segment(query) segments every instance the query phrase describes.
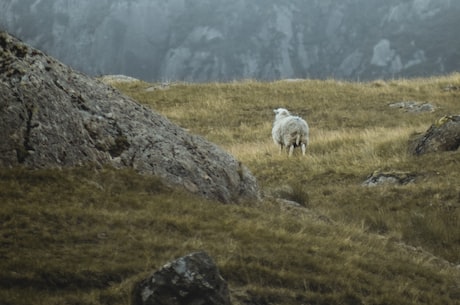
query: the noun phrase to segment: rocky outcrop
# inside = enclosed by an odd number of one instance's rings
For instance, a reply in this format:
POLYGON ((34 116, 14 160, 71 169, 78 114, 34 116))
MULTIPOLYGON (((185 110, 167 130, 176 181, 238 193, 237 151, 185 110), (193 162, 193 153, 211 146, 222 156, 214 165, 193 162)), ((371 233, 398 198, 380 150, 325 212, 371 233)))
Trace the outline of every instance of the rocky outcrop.
POLYGON ((133 291, 133 305, 197 305, 201 304, 212 305, 231 305, 230 297, 226 282, 221 276, 217 267, 210 256, 204 252, 196 252, 180 258, 163 266, 161 269, 136 285, 133 291))
POLYGON ((419 155, 432 152, 449 151, 454 151, 459 149, 460 145, 460 115, 452 115, 450 116, 445 116, 440 119, 427 130, 426 133, 416 139, 413 144, 413 154, 419 155))
POLYGON ((362 80, 443 74, 460 70, 457 50, 460 49, 460 41, 455 29, 460 27, 460 2, 449 0, 408 0, 404 1, 358 0, 325 1, 321 0, 267 0, 258 2, 250 0, 193 0, 122 0, 100 1, 82 0, 78 1, 60 0, 49 1, 37 0, 0 1, 0 26, 68 64, 92 75, 109 74, 123 74, 149 81, 222 81, 240 79, 327 78, 331 77, 362 80))
POLYGON ((172 185, 181 186, 191 192, 227 203, 258 198, 258 189, 256 181, 247 168, 230 155, 215 145, 198 136, 191 135, 162 116, 130 99, 109 86, 74 70, 37 50, 29 47, 6 33, 0 31, 0 167, 11 167, 20 165, 32 168, 36 168, 93 164, 97 166, 106 164, 118 167, 130 167, 141 173, 159 176, 172 185))

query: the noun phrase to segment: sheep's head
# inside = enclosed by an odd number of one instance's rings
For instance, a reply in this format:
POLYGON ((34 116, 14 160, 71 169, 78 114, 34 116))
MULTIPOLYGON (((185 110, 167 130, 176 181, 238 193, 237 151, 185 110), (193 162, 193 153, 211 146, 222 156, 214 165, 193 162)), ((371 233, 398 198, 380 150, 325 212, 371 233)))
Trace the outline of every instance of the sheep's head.
POLYGON ((276 120, 283 117, 289 116, 290 114, 288 110, 284 108, 277 108, 279 109, 274 109, 275 116, 275 120, 276 120))

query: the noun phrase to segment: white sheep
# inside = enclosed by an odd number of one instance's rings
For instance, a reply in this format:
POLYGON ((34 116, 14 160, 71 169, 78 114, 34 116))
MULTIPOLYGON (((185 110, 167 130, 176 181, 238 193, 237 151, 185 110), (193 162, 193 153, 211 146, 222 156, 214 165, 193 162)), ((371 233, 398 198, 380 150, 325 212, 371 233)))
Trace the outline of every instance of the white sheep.
POLYGON ((289 156, 292 156, 294 148, 300 146, 302 151, 302 154, 305 155, 306 149, 309 143, 309 128, 307 122, 301 118, 297 116, 292 116, 287 109, 282 108, 274 109, 275 118, 272 130, 272 136, 275 143, 280 146, 280 153, 284 147, 289 148, 289 156))

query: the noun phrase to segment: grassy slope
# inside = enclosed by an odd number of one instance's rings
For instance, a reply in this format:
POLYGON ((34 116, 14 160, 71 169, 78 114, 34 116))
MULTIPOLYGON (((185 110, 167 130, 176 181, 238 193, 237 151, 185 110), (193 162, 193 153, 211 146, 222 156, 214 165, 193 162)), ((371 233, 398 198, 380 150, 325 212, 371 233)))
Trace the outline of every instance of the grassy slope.
POLYGON ((155 178, 139 176, 130 171, 82 169, 28 171, 21 169, 1 169, 0 174, 0 301, 7 304, 128 304, 133 283, 171 259, 199 249, 206 250, 213 256, 232 289, 236 304, 287 304, 458 304, 460 273, 454 266, 460 264, 460 177, 458 172, 459 154, 454 152, 415 157, 407 153, 408 140, 413 134, 425 131, 430 124, 445 114, 458 113, 460 90, 443 91, 449 85, 460 86, 460 74, 443 78, 406 80, 357 84, 333 81, 316 81, 260 83, 251 81, 221 84, 175 84, 166 90, 144 90, 155 85, 142 82, 116 85, 123 91, 160 112, 181 126, 204 136, 237 156, 257 177, 264 193, 300 200, 308 209, 283 206, 271 199, 240 206, 215 204, 168 188, 155 178), (279 155, 270 137, 273 108, 283 106, 306 118, 311 126, 311 144, 307 157, 279 155), (361 186, 367 175, 376 170, 397 170, 416 174, 416 182, 410 185, 368 188, 361 186), (434 113, 413 114, 389 107, 389 103, 405 100, 428 101, 439 107, 434 113))

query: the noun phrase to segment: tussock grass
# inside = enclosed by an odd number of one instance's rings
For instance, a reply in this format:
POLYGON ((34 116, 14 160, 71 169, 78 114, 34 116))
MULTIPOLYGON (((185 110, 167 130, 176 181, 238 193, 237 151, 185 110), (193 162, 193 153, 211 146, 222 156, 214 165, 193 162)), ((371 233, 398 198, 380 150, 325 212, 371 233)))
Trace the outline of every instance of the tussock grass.
POLYGON ((165 186, 158 178, 141 176, 127 170, 81 168, 75 169, 30 171, 20 168, 0 170, 0 300, 6 304, 129 304, 132 285, 166 262, 195 250, 204 250, 214 257, 224 277, 230 284, 235 304, 457 304, 460 297, 460 255, 460 180, 458 151, 416 157, 408 153, 409 139, 425 130, 442 115, 458 113, 460 91, 454 88, 460 85, 460 74, 437 78, 352 83, 332 80, 281 81, 266 83, 253 81, 201 84, 172 84, 166 89, 151 90, 156 84, 137 82, 115 84, 119 89, 164 115, 177 124, 218 144, 241 160, 256 176, 266 196, 262 202, 239 205, 222 205, 191 196, 165 186), (279 153, 271 138, 272 108, 285 107, 307 119, 311 129, 311 142, 306 158, 297 153, 291 158, 279 153), (402 186, 363 187, 362 183, 373 171, 398 171, 412 173, 415 182, 402 186), (416 114, 389 107, 390 102, 411 101, 432 102, 437 108, 434 112, 416 114), (296 207, 275 198, 298 201, 302 207, 296 207))

